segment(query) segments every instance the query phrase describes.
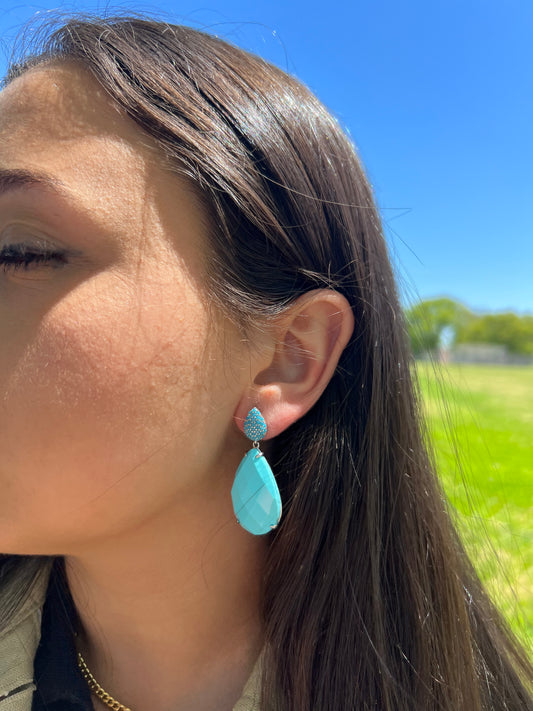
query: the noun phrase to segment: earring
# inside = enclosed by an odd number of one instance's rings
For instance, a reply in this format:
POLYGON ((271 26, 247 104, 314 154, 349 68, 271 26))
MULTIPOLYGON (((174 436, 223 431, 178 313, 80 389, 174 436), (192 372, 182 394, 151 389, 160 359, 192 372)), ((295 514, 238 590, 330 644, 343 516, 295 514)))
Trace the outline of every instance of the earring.
POLYGON ((231 492, 233 507, 238 523, 249 532, 255 535, 263 535, 276 528, 281 517, 281 499, 278 487, 270 466, 265 456, 259 449, 259 440, 263 439, 267 431, 267 425, 259 410, 255 407, 249 411, 244 423, 244 431, 247 437, 253 441, 253 447, 244 456, 237 469, 231 492))

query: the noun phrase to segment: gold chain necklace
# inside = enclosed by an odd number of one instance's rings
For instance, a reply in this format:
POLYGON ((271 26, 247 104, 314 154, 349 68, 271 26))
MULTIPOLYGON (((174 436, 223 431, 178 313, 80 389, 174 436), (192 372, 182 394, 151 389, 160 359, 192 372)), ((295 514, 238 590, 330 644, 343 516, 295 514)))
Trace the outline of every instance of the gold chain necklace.
POLYGON ((132 711, 129 708, 117 701, 100 686, 90 671, 81 653, 78 651, 78 665, 83 676, 87 682, 90 689, 95 695, 99 699, 106 705, 114 711, 132 711))

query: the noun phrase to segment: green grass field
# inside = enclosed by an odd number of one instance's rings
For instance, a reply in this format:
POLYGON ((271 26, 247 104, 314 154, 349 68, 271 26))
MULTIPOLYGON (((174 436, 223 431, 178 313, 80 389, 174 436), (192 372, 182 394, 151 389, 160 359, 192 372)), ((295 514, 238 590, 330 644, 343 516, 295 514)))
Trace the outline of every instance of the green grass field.
POLYGON ((533 653, 533 367, 513 367, 451 364, 435 366, 419 362, 417 371, 438 468, 447 496, 457 513, 457 525, 467 549, 489 592, 529 651, 533 653))

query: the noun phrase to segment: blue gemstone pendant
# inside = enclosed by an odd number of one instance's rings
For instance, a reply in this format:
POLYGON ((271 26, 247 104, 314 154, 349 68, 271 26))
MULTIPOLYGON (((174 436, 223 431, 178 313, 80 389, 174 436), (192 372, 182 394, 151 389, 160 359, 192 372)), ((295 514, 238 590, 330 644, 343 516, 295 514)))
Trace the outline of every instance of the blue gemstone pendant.
MULTIPOLYGON (((268 533, 277 526, 281 517, 281 499, 278 487, 270 466, 264 455, 257 446, 253 446, 244 456, 237 470, 231 492, 234 511, 240 525, 254 535, 262 535, 268 533)), ((254 445, 266 434, 266 424, 262 416, 257 408, 252 408, 245 421, 244 429, 247 436, 254 441, 254 445)))

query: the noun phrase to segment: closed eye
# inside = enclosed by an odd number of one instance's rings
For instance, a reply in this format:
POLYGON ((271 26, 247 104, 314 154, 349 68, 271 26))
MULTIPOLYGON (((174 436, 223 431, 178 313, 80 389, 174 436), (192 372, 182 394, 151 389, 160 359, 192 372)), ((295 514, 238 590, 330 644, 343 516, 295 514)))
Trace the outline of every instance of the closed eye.
POLYGON ((54 268, 59 268, 65 265, 67 261, 65 253, 58 250, 38 250, 24 244, 5 245, 0 251, 0 263, 4 272, 20 270, 28 271, 28 270, 46 266, 51 266, 54 268))

